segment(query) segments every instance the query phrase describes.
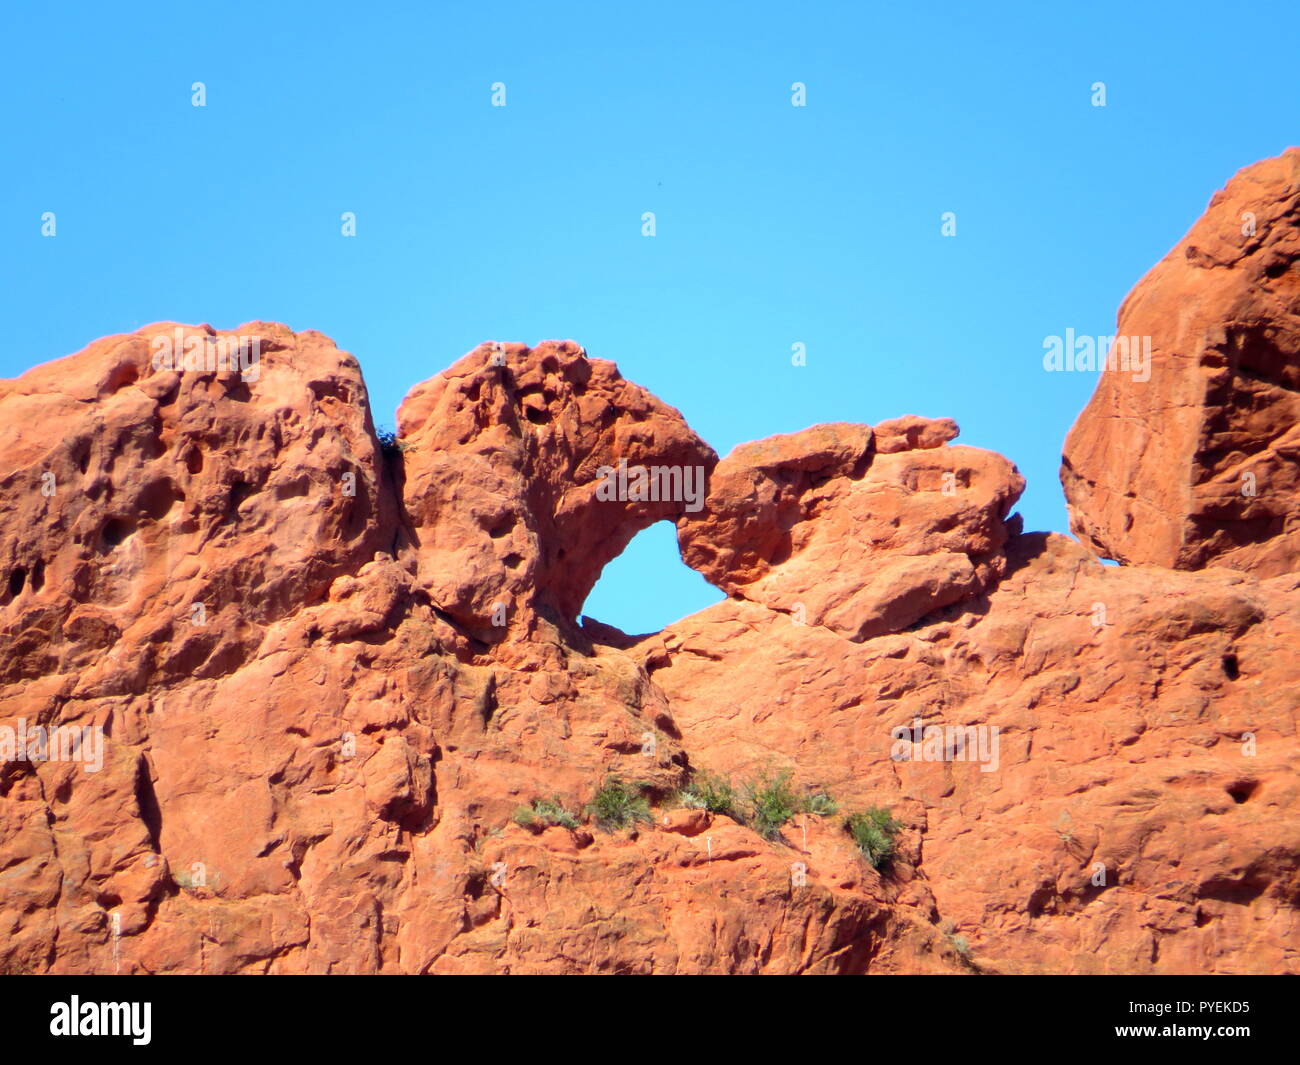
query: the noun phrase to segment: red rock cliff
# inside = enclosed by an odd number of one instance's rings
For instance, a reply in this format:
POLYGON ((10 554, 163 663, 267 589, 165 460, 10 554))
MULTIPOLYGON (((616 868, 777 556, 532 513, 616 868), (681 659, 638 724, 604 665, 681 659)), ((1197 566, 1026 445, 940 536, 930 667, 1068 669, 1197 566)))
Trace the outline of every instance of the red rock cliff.
POLYGON ((1186 236, 1134 289, 1120 309, 1117 336, 1137 338, 1150 349, 1150 366, 1139 373, 1103 373, 1096 393, 1067 438, 1061 471, 1075 534, 1104 557, 1185 569, 1222 565, 1262 575, 1296 572, 1300 564, 1300 296, 1300 151, 1296 149, 1244 169, 1214 196, 1207 211, 1186 236))
POLYGON ((410 393, 400 410, 398 446, 380 446, 357 363, 322 336, 257 322, 225 334, 167 323, 109 339, 1 385, 0 729, 99 726, 103 766, 0 752, 0 970, 11 972, 611 972, 844 973, 1300 972, 1299 579, 1283 486, 1295 484, 1296 450, 1285 443, 1298 349, 1287 340, 1296 154, 1241 175, 1123 309, 1162 329, 1148 392, 1106 376, 1067 444, 1066 480, 1077 529, 1092 549, 1143 565, 1107 567, 1065 536, 1022 533, 1011 512, 1024 481, 1004 457, 956 444, 953 422, 908 417, 874 427, 835 424, 741 446, 722 460, 667 406, 570 342, 482 346, 410 393), (602 568, 644 526, 675 520, 684 558, 730 598, 651 636, 629 637, 576 615, 602 568), (707 772, 739 781, 787 769, 796 795, 830 793, 840 810, 813 805, 765 839, 754 819, 701 810, 673 795, 707 772), (156 343, 177 330, 200 350, 233 336, 259 339, 260 370, 155 368, 156 343), (707 476, 702 508, 671 493, 602 494, 602 477, 620 464, 707 476), (581 811, 609 773, 638 785, 651 819, 606 832, 581 811), (843 816, 877 805, 898 820, 895 860, 876 869, 844 829, 843 816), (519 807, 554 796, 578 825, 517 824, 519 807), (1263 495, 1241 504, 1224 488, 1245 464, 1260 470, 1263 495), (1258 235, 1243 246, 1221 227, 1244 204, 1257 208, 1258 235), (946 727, 936 748, 904 741, 916 725, 946 727))

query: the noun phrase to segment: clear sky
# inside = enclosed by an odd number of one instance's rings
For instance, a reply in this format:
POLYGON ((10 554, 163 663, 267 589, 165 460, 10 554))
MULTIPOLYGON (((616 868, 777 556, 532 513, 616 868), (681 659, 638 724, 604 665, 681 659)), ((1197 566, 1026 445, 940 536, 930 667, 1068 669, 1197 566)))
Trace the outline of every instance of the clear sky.
MULTIPOLYGON (((1096 383, 1090 375, 1043 371, 1044 337, 1110 334, 1123 295, 1179 239, 1235 170, 1298 142, 1300 12, 1293 1, 1276 3, 572 3, 5 3, 0 40, 0 235, 4 336, 0 377, 80 349, 95 338, 167 319, 231 328, 257 318, 324 332, 362 361, 378 424, 391 424, 404 392, 484 340, 575 339, 674 406, 723 455, 737 443, 830 420, 874 422, 905 413, 956 417, 965 443, 1006 453, 1029 480, 1021 508, 1028 528, 1067 529, 1057 471, 1062 439, 1096 383), (56 213, 57 236, 42 237, 42 213, 56 213), (340 235, 345 211, 356 213, 356 237, 340 235), (207 106, 192 106, 192 83, 204 82, 207 106), (943 212, 956 213, 956 236, 941 234, 943 212), (806 85, 806 107, 792 106, 793 83, 806 85), (792 344, 805 344, 807 365, 791 365, 792 344), (645 211, 655 212, 656 235, 641 235, 645 211), (1095 82, 1105 83, 1105 107, 1093 106, 1095 82), (506 106, 491 105, 499 81, 506 106)), ((669 527, 647 530, 605 573, 587 612, 630 631, 652 630, 719 597, 676 559, 669 527)))

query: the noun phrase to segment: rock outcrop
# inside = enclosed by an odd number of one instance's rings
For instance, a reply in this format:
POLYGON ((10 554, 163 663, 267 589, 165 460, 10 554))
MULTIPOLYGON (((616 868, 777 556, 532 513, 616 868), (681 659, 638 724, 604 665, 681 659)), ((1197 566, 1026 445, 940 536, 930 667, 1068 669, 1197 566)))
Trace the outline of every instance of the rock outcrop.
POLYGON ((1230 181, 1183 240, 1135 287, 1120 309, 1117 334, 1150 354, 1149 366, 1125 369, 1121 350, 1066 440, 1061 474, 1076 536, 1104 558, 1184 569, 1222 565, 1266 576, 1300 570, 1300 253, 1300 149, 1292 148, 1281 156, 1249 166, 1230 181))
MULTIPOLYGON (((589 358, 572 342, 546 342, 530 351, 520 344, 485 344, 409 394, 399 412, 398 431, 404 446, 405 504, 418 547, 420 581, 438 607, 481 640, 493 640, 541 615, 558 622, 574 619, 605 566, 646 526, 684 513, 683 493, 660 492, 647 471, 656 468, 686 471, 702 490, 718 456, 687 427, 681 415, 620 375, 612 362, 589 358), (604 484, 617 485, 619 466, 647 469, 645 499, 602 500, 604 484)), ((633 491, 624 475, 625 496, 633 491)))
POLYGON ((715 469, 706 506, 698 516, 685 515, 679 524, 683 560, 724 591, 858 641, 902 629, 936 610, 966 600, 988 586, 1003 572, 1008 512, 1025 487, 1022 476, 1000 455, 970 448, 941 446, 958 433, 952 421, 930 422, 915 418, 886 425, 878 438, 868 426, 827 425, 738 447, 715 469))
POLYGON ((872 427, 837 423, 741 446, 720 461, 673 410, 570 342, 483 345, 409 394, 393 442, 376 435, 357 362, 320 335, 257 322, 228 333, 167 323, 110 339, 0 385, 0 932, 0 971, 178 973, 915 973, 1300 972, 1299 581, 1288 519, 1233 529, 1278 502, 1295 458, 1279 428, 1296 362, 1243 341, 1239 323, 1285 323, 1287 274, 1268 272, 1295 237, 1274 178, 1295 165, 1291 154, 1229 187, 1230 210, 1252 202, 1267 223, 1245 256, 1196 229, 1195 299, 1179 297, 1168 260, 1128 303, 1123 320, 1175 301, 1221 338, 1196 350, 1161 340, 1149 396, 1105 377, 1067 447, 1067 483, 1084 546, 1058 534, 1023 533, 1012 510, 1024 480, 1002 456, 957 444, 954 422, 909 416, 872 427), (630 636, 577 614, 602 569, 642 527, 674 520, 684 559, 730 597, 653 635, 630 636), (801 808, 765 834, 739 798, 701 805, 701 781, 782 779, 801 808), (893 860, 868 860, 843 821, 876 807, 894 818, 893 860), (627 827, 607 832, 584 808, 611 777, 633 801, 627 827), (1206 501, 1245 464, 1260 470, 1261 492, 1245 510, 1217 511, 1206 501), (213 364, 208 352, 256 340, 258 364, 213 364), (1129 447, 1136 470, 1104 462, 1109 447, 1129 447), (1236 275, 1260 269, 1257 304, 1236 275), (50 737, 76 731, 84 746, 60 749, 50 737), (42 755, 22 746, 39 731, 51 742, 42 755), (1106 568, 1092 551, 1142 564, 1106 568), (169 345, 194 357, 158 360, 169 345))
MULTIPOLYGON (((1007 552, 1008 573, 992 593, 946 609, 908 631, 857 643, 746 601, 729 600, 679 622, 643 644, 652 681, 666 694, 686 749, 717 772, 742 777, 768 764, 797 766, 802 779, 834 794, 848 810, 884 801, 904 823, 905 864, 880 885, 895 912, 966 939, 980 971, 1001 973, 1300 972, 1300 859, 1295 720, 1300 669, 1291 659, 1300 636, 1300 582, 1293 575, 1261 582, 1223 570, 1194 574, 1148 568, 1104 568, 1064 536, 1036 534, 1013 538, 1007 552), (920 748, 895 744, 918 729, 958 729, 956 746, 938 759, 909 757, 920 748), (985 736, 996 736, 994 751, 975 751, 985 736)), ((868 971, 918 971, 918 958, 893 956, 868 971)))

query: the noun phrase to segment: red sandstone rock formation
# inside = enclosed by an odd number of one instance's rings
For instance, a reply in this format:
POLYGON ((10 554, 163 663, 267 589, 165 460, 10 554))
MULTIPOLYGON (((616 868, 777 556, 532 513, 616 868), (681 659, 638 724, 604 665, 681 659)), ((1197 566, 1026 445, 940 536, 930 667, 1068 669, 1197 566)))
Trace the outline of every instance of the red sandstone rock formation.
POLYGON ((679 523, 683 560, 728 593, 829 629, 854 641, 900 630, 940 608, 965 600, 991 584, 1003 570, 1007 514, 1025 485, 1013 466, 999 455, 969 448, 940 446, 958 433, 952 421, 901 420, 887 424, 881 438, 887 446, 877 455, 872 430, 866 426, 828 425, 739 447, 716 467, 706 508, 697 516, 685 514, 679 523))
MULTIPOLYGON (((606 972, 861 973, 1300 972, 1300 792, 1295 714, 1300 688, 1300 587, 1286 527, 1234 539, 1180 518, 1161 565, 1106 567, 1065 536, 1021 533, 1011 510, 1024 482, 1002 456, 954 444, 954 423, 909 417, 875 426, 829 425, 740 447, 720 462, 677 413, 571 343, 484 345, 412 392, 399 411, 400 442, 386 454, 374 432, 357 363, 319 335, 256 322, 228 334, 181 326, 201 351, 231 336, 259 337, 259 371, 155 367, 152 354, 171 323, 108 339, 0 386, 0 558, 0 972, 606 972), (633 638, 575 615, 600 572, 638 530, 664 517, 676 521, 684 558, 731 597, 654 635, 633 638), (788 769, 796 792, 833 794, 839 813, 797 813, 772 840, 723 813, 680 806, 672 793, 706 771, 739 781, 788 769), (652 820, 620 831, 515 823, 517 808, 544 797, 579 812, 609 773, 641 785, 652 820), (2 739, 20 725, 102 727, 104 764, 19 758, 2 739), (702 510, 675 496, 600 492, 620 460, 630 468, 700 468, 710 477, 702 510), (875 869, 843 828, 844 814, 884 806, 901 823, 893 865, 875 869), (901 739, 943 725, 938 752, 901 739), (1221 555, 1236 570, 1184 568, 1221 555)), ((1094 548, 1117 555, 1112 504, 1129 490, 1095 469, 1071 489, 1094 548)), ((1212 401, 1186 390, 1171 444, 1148 422, 1140 463, 1156 462, 1212 401)), ((1288 451, 1246 418, 1234 439, 1279 478, 1288 451)), ((1288 370, 1278 363, 1246 404, 1275 416, 1288 370)), ((1078 456, 1099 402, 1132 403, 1104 379, 1067 452, 1078 456)), ((1184 486, 1152 509, 1186 516, 1205 496, 1184 486)), ((1233 269, 1196 267, 1202 310, 1233 269)), ((1280 315, 1277 277, 1253 320, 1280 315)), ((1260 244, 1286 245, 1279 214, 1260 244)))
POLYGON ((618 506, 598 498, 602 468, 667 466, 697 471, 701 485, 716 463, 716 454, 687 427, 681 415, 620 375, 613 363, 589 358, 572 342, 546 342, 530 351, 520 344, 484 345, 409 394, 399 412, 398 430, 404 445, 404 503, 417 544, 420 582, 440 609, 485 641, 528 626, 538 613, 558 621, 574 619, 605 565, 623 551, 635 534, 659 520, 679 518, 685 504, 679 499, 625 500, 618 506), (493 625, 493 606, 506 609, 508 625, 493 625))
POLYGON ((1208 210, 1181 242, 1135 287, 1120 309, 1117 336, 1150 338, 1151 366, 1140 373, 1107 370, 1065 443, 1061 477, 1071 509, 1071 530, 1103 557, 1191 570, 1216 563, 1266 576, 1300 570, 1300 255, 1300 149, 1244 169, 1213 197, 1208 210))

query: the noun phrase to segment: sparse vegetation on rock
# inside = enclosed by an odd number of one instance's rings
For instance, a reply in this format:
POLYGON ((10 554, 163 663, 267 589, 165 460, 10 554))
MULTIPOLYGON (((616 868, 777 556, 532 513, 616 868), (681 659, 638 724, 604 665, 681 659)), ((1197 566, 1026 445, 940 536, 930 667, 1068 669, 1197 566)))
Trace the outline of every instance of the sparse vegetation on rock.
POLYGON ((887 871, 895 856, 897 835, 902 826, 887 809, 872 805, 865 810, 848 815, 845 820, 845 828, 871 866, 881 872, 887 871))
POLYGON ((570 829, 578 828, 580 821, 578 816, 565 808, 558 796, 547 799, 534 799, 530 805, 518 808, 513 816, 515 823, 528 828, 538 829, 553 826, 558 826, 570 829))
POLYGON ((643 796, 641 786, 628 784, 615 776, 609 776, 586 807, 587 812, 593 819, 597 827, 605 831, 614 831, 633 827, 639 823, 648 823, 652 821, 648 800, 643 796))
POLYGON ((726 815, 739 822, 744 820, 740 797, 730 779, 708 772, 700 772, 693 775, 688 783, 677 792, 675 798, 681 806, 706 810, 710 813, 726 815))

